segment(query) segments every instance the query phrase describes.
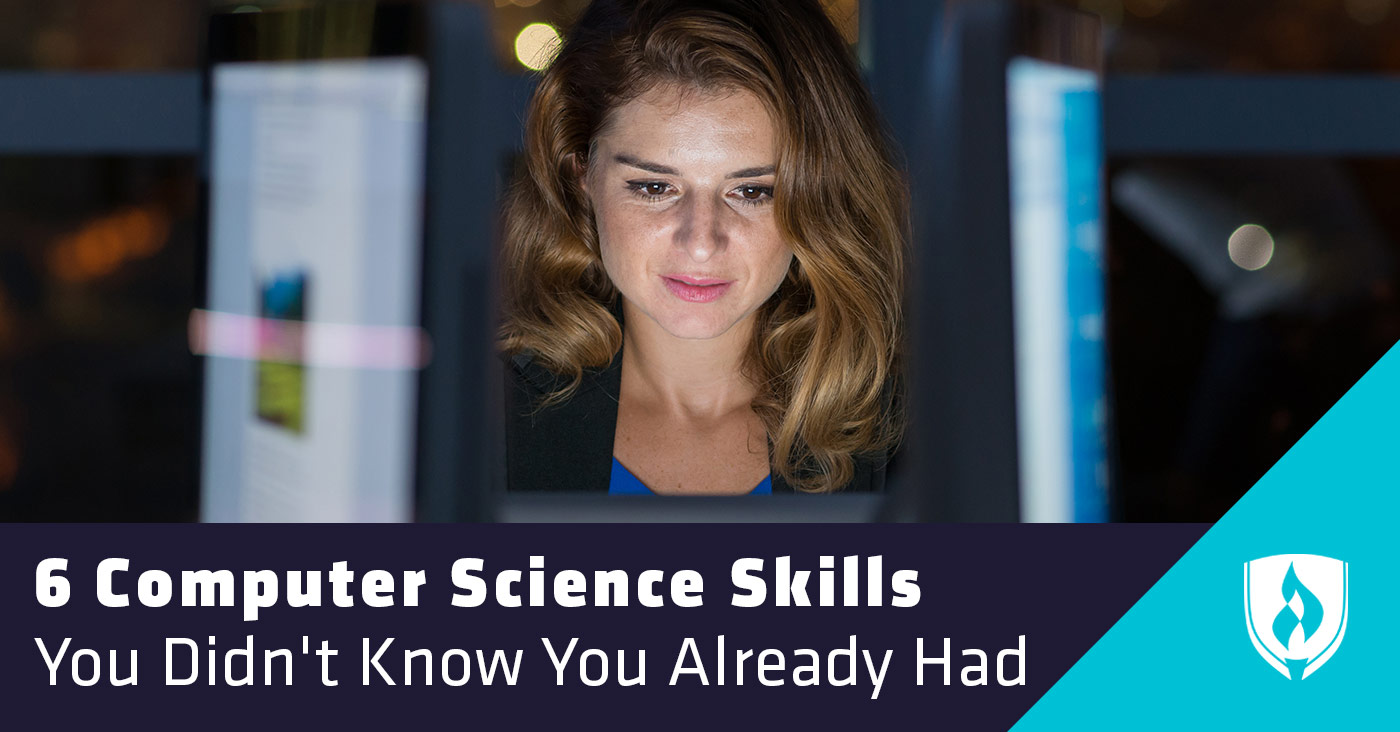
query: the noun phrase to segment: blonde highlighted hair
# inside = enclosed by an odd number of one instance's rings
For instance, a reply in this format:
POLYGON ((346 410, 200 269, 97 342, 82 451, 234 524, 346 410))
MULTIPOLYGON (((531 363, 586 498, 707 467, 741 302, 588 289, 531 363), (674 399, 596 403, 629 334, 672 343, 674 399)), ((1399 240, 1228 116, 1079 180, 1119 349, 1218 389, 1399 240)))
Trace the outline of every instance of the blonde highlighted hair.
POLYGON ((758 313, 744 369, 760 392, 752 407, 766 425, 771 444, 771 470, 799 491, 830 492, 847 484, 854 475, 856 455, 887 455, 899 440, 904 421, 892 406, 900 379, 907 194, 902 174, 894 165, 871 99, 846 46, 815 0, 595 0, 572 28, 560 52, 540 80, 529 109, 525 142, 526 173, 509 191, 504 230, 504 304, 501 347, 510 354, 528 350, 544 366, 572 381, 551 400, 566 399, 588 369, 607 367, 622 345, 622 328, 610 310, 619 295, 603 269, 591 207, 578 181, 593 142, 608 123, 610 111, 663 83, 710 91, 747 90, 764 102, 776 124, 779 142, 774 202, 777 226, 796 256, 784 282, 758 313))

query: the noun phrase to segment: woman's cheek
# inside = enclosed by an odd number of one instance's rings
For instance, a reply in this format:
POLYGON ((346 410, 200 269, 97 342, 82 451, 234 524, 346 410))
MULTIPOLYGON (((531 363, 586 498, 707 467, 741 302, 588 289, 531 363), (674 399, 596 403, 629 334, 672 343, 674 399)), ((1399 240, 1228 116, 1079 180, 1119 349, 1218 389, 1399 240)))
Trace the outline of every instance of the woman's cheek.
POLYGON ((793 253, 784 245, 783 252, 780 258, 780 263, 770 274, 768 297, 771 297, 778 289, 786 278, 787 274, 791 268, 794 257, 793 253))
POLYGON ((636 209, 623 212, 619 217, 617 235, 619 239, 619 250, 628 258, 635 269, 644 269, 646 260, 668 241, 664 213, 636 209))
POLYGON ((625 286, 633 282, 645 268, 644 242, 647 238, 642 230, 644 225, 633 212, 628 212, 625 206, 617 206, 600 212, 598 223, 599 238, 605 269, 616 285, 625 286))

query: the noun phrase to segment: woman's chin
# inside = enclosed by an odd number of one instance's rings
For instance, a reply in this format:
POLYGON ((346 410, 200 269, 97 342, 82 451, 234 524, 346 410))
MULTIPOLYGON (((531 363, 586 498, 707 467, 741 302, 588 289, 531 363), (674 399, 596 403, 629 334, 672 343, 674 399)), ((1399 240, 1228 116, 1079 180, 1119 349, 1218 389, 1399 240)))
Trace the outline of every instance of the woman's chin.
POLYGON ((735 322, 732 318, 722 316, 718 313, 707 313, 703 314, 687 313, 685 314, 671 314, 655 319, 662 329, 674 338, 689 340, 707 340, 722 336, 732 328, 735 322))
POLYGON ((729 330, 728 326, 722 327, 710 326, 671 327, 664 329, 673 337, 686 340, 709 340, 717 338, 723 335, 729 330))

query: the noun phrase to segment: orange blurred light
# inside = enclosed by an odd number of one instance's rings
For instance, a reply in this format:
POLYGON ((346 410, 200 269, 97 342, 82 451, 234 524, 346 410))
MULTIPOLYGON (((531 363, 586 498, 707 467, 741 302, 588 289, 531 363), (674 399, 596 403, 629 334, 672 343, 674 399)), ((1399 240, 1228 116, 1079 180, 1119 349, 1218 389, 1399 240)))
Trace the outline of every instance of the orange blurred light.
POLYGON ((94 220, 74 234, 57 240, 48 259, 53 274, 60 279, 76 282, 91 280, 111 274, 130 260, 152 256, 165 246, 168 241, 170 222, 164 211, 154 208, 133 208, 94 220))
POLYGON ((85 232, 79 237, 77 245, 77 260, 86 277, 91 279, 110 274, 119 265, 122 258, 122 241, 119 234, 109 226, 99 226, 85 232))

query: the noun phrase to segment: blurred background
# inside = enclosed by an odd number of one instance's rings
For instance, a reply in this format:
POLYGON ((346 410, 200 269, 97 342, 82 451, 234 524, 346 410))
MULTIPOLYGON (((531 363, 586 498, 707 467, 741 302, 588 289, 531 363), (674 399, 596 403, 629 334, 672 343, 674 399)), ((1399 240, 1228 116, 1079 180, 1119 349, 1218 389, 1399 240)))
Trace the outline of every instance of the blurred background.
MULTIPOLYGON (((1394 130, 1400 87, 1400 7, 1388 0, 1068 0, 1064 4, 1102 16, 1106 41, 1105 138, 1107 161, 1108 339, 1116 425, 1117 494, 1113 518, 1129 521, 1213 521, 1220 517, 1400 336, 1400 289, 1395 266, 1400 226, 1400 134, 1394 130)), ((199 217, 200 51, 206 5, 194 0, 0 0, 0 520, 180 521, 198 518, 201 363, 190 351, 187 329, 191 310, 203 306, 199 217)), ((922 125, 909 85, 930 41, 927 30, 945 3, 908 0, 830 0, 826 8, 855 51, 897 140, 908 140, 922 125)), ((499 75, 522 111, 541 52, 586 4, 586 0, 493 0, 481 3, 490 20, 499 75)))

